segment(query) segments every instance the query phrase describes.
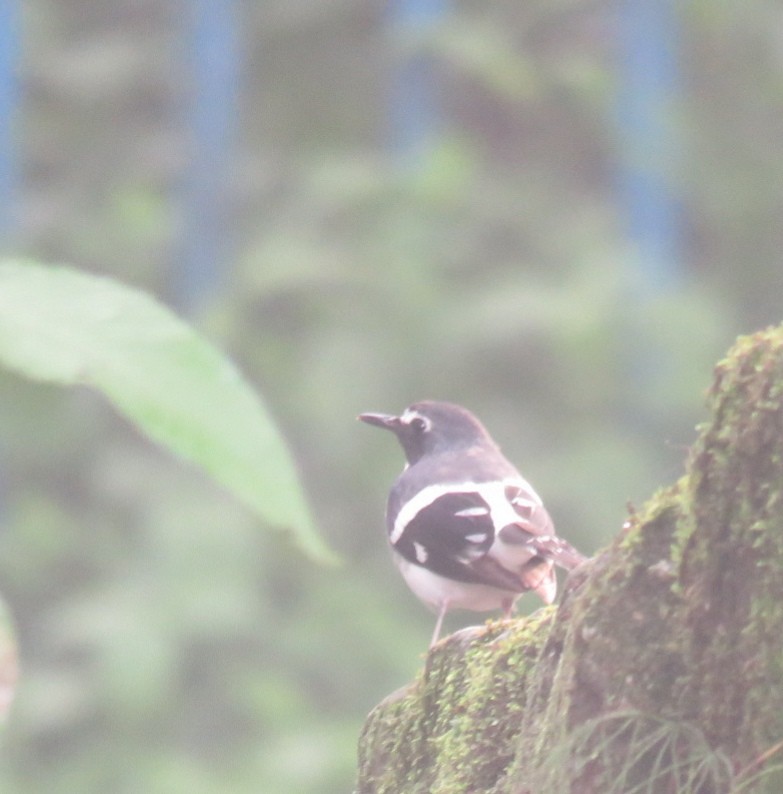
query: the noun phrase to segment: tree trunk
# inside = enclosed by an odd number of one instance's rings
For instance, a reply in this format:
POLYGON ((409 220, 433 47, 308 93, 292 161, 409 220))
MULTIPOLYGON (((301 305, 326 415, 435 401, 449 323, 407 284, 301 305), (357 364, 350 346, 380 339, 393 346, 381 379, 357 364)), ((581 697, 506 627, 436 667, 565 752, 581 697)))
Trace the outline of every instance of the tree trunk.
POLYGON ((629 794, 713 794, 783 790, 778 764, 783 762, 783 372, 783 329, 773 329, 742 338, 717 368, 709 399, 711 418, 701 429, 681 481, 658 493, 637 513, 631 515, 613 544, 571 575, 560 604, 520 620, 457 633, 432 649, 419 680, 382 702, 368 717, 360 739, 358 794, 629 794))

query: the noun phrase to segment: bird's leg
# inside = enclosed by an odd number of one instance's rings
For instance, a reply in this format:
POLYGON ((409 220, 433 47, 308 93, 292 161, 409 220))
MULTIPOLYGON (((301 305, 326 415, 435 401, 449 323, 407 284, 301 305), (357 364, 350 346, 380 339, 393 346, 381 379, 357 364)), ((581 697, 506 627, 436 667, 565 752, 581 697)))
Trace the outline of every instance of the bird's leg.
POLYGON ((438 640, 444 618, 449 606, 448 600, 444 600, 441 604, 433 634, 430 645, 430 649, 435 645, 438 640))
POLYGON ((505 598, 502 602, 503 615, 504 619, 508 620, 512 619, 514 609, 515 599, 511 598, 505 598))

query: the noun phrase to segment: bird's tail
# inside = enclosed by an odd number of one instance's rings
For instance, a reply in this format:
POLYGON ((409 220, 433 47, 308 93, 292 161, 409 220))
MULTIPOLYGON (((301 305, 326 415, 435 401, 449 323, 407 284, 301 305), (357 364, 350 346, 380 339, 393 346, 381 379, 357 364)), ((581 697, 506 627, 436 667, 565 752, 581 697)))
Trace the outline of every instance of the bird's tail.
POLYGON ((498 537, 503 543, 520 548, 551 562, 568 571, 577 567, 588 559, 566 541, 551 532, 544 531, 538 534, 532 526, 519 523, 514 523, 506 526, 498 533, 498 537))
POLYGON ((566 541, 554 535, 533 536, 528 543, 536 552, 540 556, 551 561, 565 570, 570 571, 585 562, 587 558, 566 541))

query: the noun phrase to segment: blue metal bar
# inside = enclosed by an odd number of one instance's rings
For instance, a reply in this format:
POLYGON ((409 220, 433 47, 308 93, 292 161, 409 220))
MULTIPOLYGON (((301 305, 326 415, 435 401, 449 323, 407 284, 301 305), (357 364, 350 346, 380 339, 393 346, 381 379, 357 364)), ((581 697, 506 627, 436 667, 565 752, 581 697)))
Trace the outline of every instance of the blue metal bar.
POLYGON ((14 229, 18 166, 17 131, 16 126, 18 122, 17 109, 19 94, 17 73, 20 48, 20 15, 18 3, 13 0, 1 0, 0 5, 0 241, 5 246, 14 229))
POLYGON ((187 174, 183 202, 184 215, 179 262, 175 263, 174 300, 181 309, 192 312, 201 307, 226 279, 234 252, 231 239, 231 170, 235 148, 241 59, 239 36, 239 0, 188 0, 189 73, 190 99, 188 109, 188 122, 191 138, 192 155, 187 174))
POLYGON ((400 47, 398 64, 393 74, 390 88, 389 105, 391 147, 403 164, 416 166, 436 142, 441 130, 441 115, 438 83, 432 55, 426 46, 426 38, 445 17, 451 8, 448 0, 391 0, 388 9, 388 17, 391 34, 400 47))
POLYGON ((624 0, 620 8, 619 43, 620 56, 619 71, 620 86, 616 108, 623 158, 618 176, 622 205, 625 209, 628 233, 635 246, 643 289, 656 292, 673 287, 680 281, 682 273, 682 235, 680 206, 677 183, 680 160, 680 143, 677 131, 676 114, 680 85, 678 57, 679 31, 675 0, 624 0))

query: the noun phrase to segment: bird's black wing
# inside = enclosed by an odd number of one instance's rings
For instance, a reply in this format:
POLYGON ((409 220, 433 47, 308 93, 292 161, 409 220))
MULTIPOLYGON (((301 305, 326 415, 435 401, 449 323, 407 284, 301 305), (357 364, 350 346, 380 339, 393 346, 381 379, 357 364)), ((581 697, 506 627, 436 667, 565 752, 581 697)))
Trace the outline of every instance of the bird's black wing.
POLYGON ((416 512, 398 532, 391 535, 392 545, 405 559, 444 577, 458 581, 483 584, 514 592, 522 592, 528 588, 515 573, 506 569, 488 554, 495 540, 495 528, 490 517, 489 506, 479 493, 471 491, 459 492, 452 491, 438 495, 416 512))

